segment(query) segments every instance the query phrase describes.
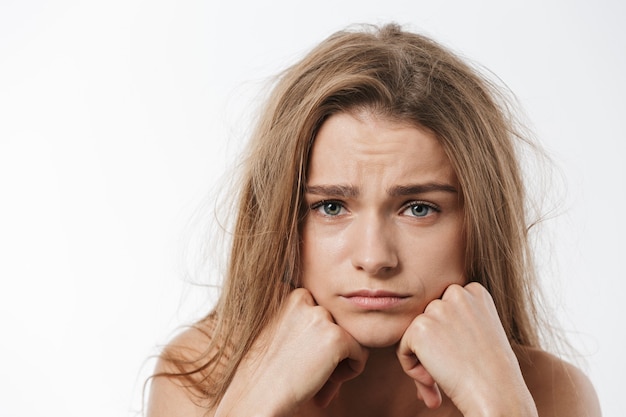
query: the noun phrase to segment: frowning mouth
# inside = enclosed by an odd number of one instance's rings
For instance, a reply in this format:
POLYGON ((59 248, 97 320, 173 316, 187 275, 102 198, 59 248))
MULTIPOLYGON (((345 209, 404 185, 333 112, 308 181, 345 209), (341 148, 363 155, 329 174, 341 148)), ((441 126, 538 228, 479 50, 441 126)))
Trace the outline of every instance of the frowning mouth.
POLYGON ((342 298, 358 308, 366 310, 388 310, 398 306, 405 302, 410 297, 407 295, 381 290, 360 290, 354 292, 342 295, 342 298))

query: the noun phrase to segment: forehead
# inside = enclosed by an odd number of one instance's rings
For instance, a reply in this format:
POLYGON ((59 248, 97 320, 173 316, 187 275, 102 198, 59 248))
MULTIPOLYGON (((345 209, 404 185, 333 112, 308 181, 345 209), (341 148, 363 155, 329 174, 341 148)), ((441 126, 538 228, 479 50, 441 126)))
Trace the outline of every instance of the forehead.
POLYGON ((427 129, 406 123, 391 120, 377 116, 370 112, 363 111, 356 113, 337 113, 328 118, 321 127, 315 139, 310 157, 307 177, 309 183, 331 183, 340 181, 358 184, 366 181, 391 182, 446 182, 456 185, 457 179, 446 153, 433 132, 427 129))

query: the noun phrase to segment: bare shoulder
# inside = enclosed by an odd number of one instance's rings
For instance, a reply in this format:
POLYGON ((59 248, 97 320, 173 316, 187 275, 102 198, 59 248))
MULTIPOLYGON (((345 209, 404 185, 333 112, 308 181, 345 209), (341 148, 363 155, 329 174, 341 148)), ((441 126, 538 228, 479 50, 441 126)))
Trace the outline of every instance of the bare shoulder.
POLYGON ((560 416, 577 417, 595 417, 602 416, 596 392, 587 376, 579 369, 573 365, 545 351, 534 348, 522 348, 518 357, 523 376, 536 404, 540 417, 556 417, 560 416))
POLYGON ((191 326, 172 340, 164 349, 157 362, 153 376, 150 382, 150 389, 147 407, 147 417, 206 417, 212 415, 198 390, 190 387, 200 383, 206 376, 202 371, 195 372, 185 377, 178 377, 173 375, 192 372, 200 368, 211 339, 211 327, 209 321, 203 321, 191 326))

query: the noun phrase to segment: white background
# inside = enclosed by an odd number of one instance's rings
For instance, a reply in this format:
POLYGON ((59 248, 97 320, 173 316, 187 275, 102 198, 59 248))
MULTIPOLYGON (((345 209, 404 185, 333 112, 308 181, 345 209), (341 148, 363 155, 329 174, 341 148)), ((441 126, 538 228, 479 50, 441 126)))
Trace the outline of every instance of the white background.
POLYGON ((195 224, 192 218, 206 196, 210 196, 241 145, 255 100, 268 79, 329 34, 354 22, 378 23, 393 20, 430 35, 495 72, 516 93, 535 130, 566 183, 564 192, 554 191, 561 203, 558 217, 549 223, 551 249, 542 246, 542 259, 552 262, 542 269, 560 320, 598 391, 605 416, 626 415, 623 394, 626 350, 624 292, 626 176, 624 165, 626 100, 626 8, 620 0, 570 1, 449 1, 349 0, 224 2, 159 0, 57 1, 1 0, 0 13, 0 416, 131 416, 140 408, 142 380, 151 372, 148 357, 182 325, 210 307, 206 291, 188 284, 189 280, 209 282, 187 262, 184 252, 195 224))

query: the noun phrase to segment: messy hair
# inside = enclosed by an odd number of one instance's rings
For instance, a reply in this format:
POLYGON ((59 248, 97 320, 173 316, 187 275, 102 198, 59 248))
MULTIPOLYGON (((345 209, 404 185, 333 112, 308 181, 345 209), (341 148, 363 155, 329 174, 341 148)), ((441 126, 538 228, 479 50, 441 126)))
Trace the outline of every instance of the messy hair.
POLYGON ((465 274, 468 280, 479 282, 491 293, 505 331, 512 345, 539 346, 536 304, 533 295, 536 284, 528 241, 530 222, 525 211, 526 196, 516 148, 524 140, 500 91, 479 71, 430 38, 405 31, 394 23, 380 27, 366 26, 333 34, 281 75, 264 107, 247 149, 228 266, 220 298, 214 310, 197 327, 207 333, 207 347, 193 358, 168 349, 161 356, 179 371, 166 374, 181 381, 210 407, 216 406, 226 391, 242 358, 281 306, 291 289, 290 283, 298 285, 301 264, 300 227, 306 212, 303 196, 310 151, 317 132, 327 118, 336 113, 366 110, 386 119, 427 128, 434 132, 456 172, 464 204, 465 274))

